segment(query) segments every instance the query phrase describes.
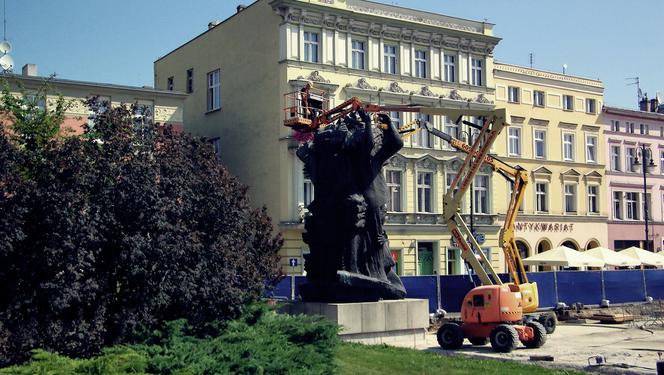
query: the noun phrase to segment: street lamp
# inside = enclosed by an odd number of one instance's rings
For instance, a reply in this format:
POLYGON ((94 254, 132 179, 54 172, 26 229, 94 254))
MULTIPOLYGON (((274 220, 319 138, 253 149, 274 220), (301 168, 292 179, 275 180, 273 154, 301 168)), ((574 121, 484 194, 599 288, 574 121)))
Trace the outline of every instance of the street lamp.
POLYGON ((648 214, 647 183, 647 174, 648 170, 655 167, 652 156, 652 152, 650 148, 644 144, 638 146, 639 149, 634 161, 634 166, 641 166, 642 171, 643 175, 643 188, 644 194, 643 198, 644 202, 644 211, 645 233, 645 239, 644 246, 646 250, 650 251, 649 241, 648 218, 648 214), (639 162, 639 156, 641 156, 643 163, 639 162), (650 159, 648 163, 646 163, 646 159, 650 159))

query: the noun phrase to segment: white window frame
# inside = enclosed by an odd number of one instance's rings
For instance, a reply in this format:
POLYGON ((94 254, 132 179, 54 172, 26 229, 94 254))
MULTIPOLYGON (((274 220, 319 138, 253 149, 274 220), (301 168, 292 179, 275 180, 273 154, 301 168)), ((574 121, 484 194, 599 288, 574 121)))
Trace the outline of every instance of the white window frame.
POLYGON ((215 111, 221 109, 221 88, 220 69, 217 69, 207 73, 207 80, 208 84, 207 91, 207 112, 215 111))
POLYGON ((614 132, 620 132, 620 121, 618 120, 611 120, 611 131, 614 132))
POLYGON ((404 212, 404 176, 405 174, 403 169, 390 168, 386 168, 384 174, 385 172, 385 179, 388 190, 388 195, 386 204, 388 212, 404 212), (397 195, 399 200, 397 209, 394 209, 393 199, 392 201, 395 185, 398 190, 397 195), (399 180, 398 184, 391 181, 389 177, 391 173, 399 173, 399 180))
POLYGON ((587 202, 588 204, 587 211, 589 215, 598 215, 600 212, 600 206, 599 208, 600 200, 600 189, 599 185, 593 184, 589 184, 587 187, 587 192, 588 198, 587 202), (594 211, 593 208, 593 198, 594 200, 594 211), (591 192, 594 188, 595 192, 591 192))
POLYGON ((353 69, 364 70, 366 69, 366 50, 367 42, 362 40, 352 39, 351 42, 351 53, 352 61, 351 61, 353 69))
POLYGON ((414 70, 416 78, 424 78, 424 79, 428 78, 427 74, 428 60, 428 51, 421 49, 415 49, 414 54, 414 70))
POLYGON ((640 206, 639 202, 640 194, 639 192, 624 192, 625 199, 624 197, 625 205, 624 203, 625 209, 625 220, 639 221, 641 216, 640 213, 640 206), (630 211, 630 205, 634 209, 630 211), (630 197, 634 197, 634 199, 630 199, 630 197))
POLYGON ((578 183, 563 183, 563 210, 566 215, 574 215, 578 214, 578 183), (568 197, 572 197, 573 210, 569 210, 567 205, 568 201, 568 197), (570 192, 568 192, 568 186, 573 190, 570 192))
POLYGON ((535 212, 540 214, 545 213, 549 213, 549 183, 545 181, 536 181, 534 186, 535 192, 535 212), (540 206, 540 197, 543 197, 543 201, 544 209, 540 206), (544 191, 540 191, 539 189, 540 185, 544 187, 544 191))
POLYGON ((508 86, 508 102, 511 103, 520 103, 520 88, 515 86, 508 86))
POLYGON ((574 97, 571 95, 563 95, 563 110, 566 111, 573 111, 574 109, 574 97))
POLYGON ((416 181, 415 179, 416 187, 416 212, 421 213, 432 213, 435 211, 434 198, 435 172, 428 170, 417 170, 416 173, 416 181), (429 174, 431 178, 430 179, 430 185, 426 185, 424 182, 420 183, 420 176, 425 174, 429 174), (430 192, 428 201, 424 199, 426 199, 425 192, 427 188, 430 192), (429 206, 427 211, 427 202, 429 206), (419 202, 423 202, 422 206, 419 202))
POLYGON ((622 171, 622 155, 621 146, 619 145, 612 145, 611 148, 611 161, 610 159, 611 166, 610 164, 611 171, 614 171, 618 172, 622 171))
POLYGON ((302 59, 306 62, 314 63, 318 63, 320 60, 320 33, 316 31, 310 31, 308 30, 303 32, 303 44, 304 46, 302 59))
POLYGON ((574 161, 575 157, 575 134, 570 132, 563 132, 562 137, 562 146, 563 150, 562 151, 563 161, 574 161), (569 144, 570 146, 570 154, 572 155, 567 155, 567 147, 565 147, 569 144), (571 141, 569 143, 566 139, 566 135, 571 137, 571 141))
POLYGON ((508 156, 516 157, 520 157, 522 148, 521 146, 522 132, 522 128, 515 126, 509 126, 508 129, 508 156), (513 146, 515 146, 516 150, 513 149, 513 146), (517 133, 516 135, 512 133, 517 133))
POLYGON ((624 209, 623 196, 624 193, 621 191, 613 191, 612 198, 612 203, 613 219, 616 220, 623 220, 624 216, 623 209, 624 209))
POLYGON ((625 172, 636 173, 637 171, 634 165, 634 162, 637 154, 636 153, 636 147, 632 146, 627 146, 629 147, 625 147, 625 172))
POLYGON ((660 174, 664 174, 664 150, 660 150, 660 174))
POLYGON ((547 146, 546 142, 547 136, 547 131, 544 129, 533 128, 533 155, 535 159, 545 159, 547 154, 547 146), (542 143, 542 149, 543 155, 538 155, 537 151, 537 147, 538 141, 542 143), (542 139, 538 138, 538 132, 543 135, 542 139))
MULTIPOLYGON (((427 131, 422 130, 413 135, 412 136, 411 141, 412 145, 419 147, 426 148, 434 148, 434 142, 433 135, 427 131)), ((430 115, 426 115, 421 113, 417 113, 415 118, 421 121, 430 123, 433 127, 432 116, 430 115)), ((421 125, 424 126, 424 124, 421 125)))
POLYGON ((473 208, 474 214, 491 214, 491 180, 490 175, 483 174, 479 174, 475 176, 473 183, 473 208), (481 201, 484 196, 486 207, 481 206, 483 205, 477 203, 481 201), (482 186, 481 181, 486 182, 486 186, 482 186), (482 208, 482 210, 478 209, 482 208))
POLYGON ((545 107, 545 92, 540 90, 534 90, 533 93, 533 105, 536 107, 545 107))
POLYGON ((383 71, 384 73, 393 74, 398 74, 399 68, 398 61, 399 49, 398 45, 385 44, 383 48, 383 54, 384 58, 383 71), (392 47, 394 50, 394 52, 391 52, 392 47))
POLYGON ((594 164, 598 163, 598 142, 599 138, 597 134, 586 134, 586 162, 594 164), (594 155, 591 155, 591 150, 593 150, 594 155), (594 143, 591 143, 591 140, 594 140, 594 143))
POLYGON ((588 98, 587 97, 585 101, 586 105, 586 113, 589 114, 596 114, 597 107, 596 104, 596 99, 588 98))
POLYGON ((475 58, 471 57, 471 78, 470 83, 474 86, 484 86, 484 60, 479 58, 475 58))
POLYGON ((456 82, 456 63, 457 57, 453 54, 444 52, 443 57, 443 71, 442 78, 443 76, 443 81, 447 82, 452 83, 456 82))

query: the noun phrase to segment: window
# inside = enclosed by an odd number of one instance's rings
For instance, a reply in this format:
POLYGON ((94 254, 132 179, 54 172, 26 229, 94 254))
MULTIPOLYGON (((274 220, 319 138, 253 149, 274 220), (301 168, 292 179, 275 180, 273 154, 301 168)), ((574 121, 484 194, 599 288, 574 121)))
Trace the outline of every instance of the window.
MULTIPOLYGON (((445 193, 447 194, 452 184, 452 183, 456 177, 456 174, 452 173, 447 173, 446 176, 446 188, 445 193)), ((457 186, 453 193, 456 193, 458 190, 458 183, 457 186)))
POLYGON ((473 199, 474 203, 473 209, 476 214, 489 214, 489 176, 483 175, 477 175, 474 179, 473 189, 474 193, 473 199))
POLYGON ((172 76, 167 78, 167 90, 169 91, 173 91, 174 89, 174 77, 172 76))
POLYGON ((597 161, 597 136, 593 135, 592 136, 588 135, 590 136, 586 136, 586 162, 591 163, 596 163, 597 161))
POLYGON ((96 107, 96 112, 92 110, 89 110, 89 114, 87 124, 90 129, 94 128, 97 116, 102 114, 108 111, 111 107, 111 98, 109 97, 97 96, 98 109, 96 107))
POLYGON ((640 124, 639 128, 641 136, 642 135, 649 135, 649 125, 647 124, 640 124))
POLYGON ((626 219, 631 220, 639 220, 638 203, 638 193, 634 192, 625 192, 626 214, 626 219))
MULTIPOLYGON (((513 184, 511 181, 507 181, 507 187, 508 193, 507 202, 510 202, 512 198, 513 190, 513 184)), ((521 202, 518 208, 519 213, 520 212, 523 212, 524 208, 524 203, 525 199, 522 198, 521 202)))
POLYGON ((456 59, 454 55, 444 54, 444 68, 443 77, 444 81, 449 82, 455 82, 456 72, 455 73, 456 67, 456 59))
POLYGON ((398 212, 402 211, 401 199, 402 173, 401 171, 389 170, 385 170, 386 178, 387 189, 388 187, 387 207, 388 211, 398 212))
POLYGON ((540 107, 544 107, 544 92, 542 91, 534 91, 533 98, 534 107, 535 106, 540 107))
POLYGON ((611 170, 614 171, 621 171, 621 151, 620 146, 611 146, 611 170))
POLYGON ((627 147, 626 150, 626 171, 631 172, 636 172, 636 166, 634 166, 634 163, 636 155, 636 151, 634 147, 627 147))
POLYGON ((431 172, 417 172, 417 208, 418 212, 432 212, 433 203, 432 186, 432 180, 433 176, 431 172))
POLYGON ((136 104, 133 117, 135 130, 142 133, 147 129, 147 125, 151 123, 153 119, 154 109, 154 102, 150 101, 145 101, 139 100, 136 104))
POLYGON ((620 130, 620 122, 617 120, 611 120, 611 131, 614 132, 619 132, 620 130))
POLYGON ((366 52, 365 47, 366 43, 362 41, 352 40, 352 68, 364 70, 365 68, 365 56, 366 52))
POLYGON ((401 113, 399 112, 390 112, 389 115, 392 123, 398 130, 401 126, 401 113))
POLYGON ((219 136, 214 138, 210 140, 212 147, 216 160, 221 160, 221 144, 219 136))
POLYGON ((534 130, 534 154, 535 158, 546 158, 546 132, 543 130, 534 130))
POLYGON ((415 50, 415 76, 419 78, 427 78, 426 69, 427 71, 427 52, 422 50, 415 50))
POLYGON ((519 103, 519 88, 510 86, 509 88, 508 86, 508 101, 511 103, 519 103))
POLYGON ((220 74, 220 70, 218 69, 207 74, 208 80, 207 105, 207 112, 217 110, 221 108, 221 99, 220 74))
POLYGON ((660 151, 660 173, 664 174, 664 151, 660 151))
POLYGON ((599 189, 597 185, 592 185, 588 186, 588 212, 591 213, 595 213, 593 214, 599 213, 599 207, 598 203, 599 195, 599 189))
POLYGON ((576 185, 572 184, 564 184, 565 213, 571 213, 575 214, 577 212, 576 191, 576 185))
POLYGON ((319 33, 304 31, 304 61, 314 63, 318 63, 319 59, 319 33))
POLYGON ((193 93, 193 68, 186 70, 186 77, 187 81, 186 86, 186 92, 189 93, 193 93))
MULTIPOLYGON (((433 135, 426 131, 420 131, 413 135, 411 140, 415 146, 428 148, 432 148, 434 143, 433 135)), ((427 122, 431 123, 431 116, 418 113, 416 117, 422 122, 427 122)), ((424 126, 424 124, 421 125, 424 126)))
POLYGON ((447 248, 447 275, 453 275, 462 274, 463 270, 462 269, 462 262, 460 258, 460 250, 455 248, 447 248))
POLYGON ((635 124, 632 122, 626 122, 626 132, 629 133, 634 134, 635 132, 635 124))
POLYGON ((483 86, 483 61, 480 59, 471 58, 471 84, 475 86, 483 86))
POLYGON ((520 141, 521 129, 516 127, 508 127, 508 152, 509 156, 520 156, 521 154, 520 145, 520 141))
POLYGON ((393 74, 397 74, 397 46, 391 45, 384 45, 384 69, 385 73, 393 74))
POLYGON ((615 191, 614 193, 613 191, 613 215, 614 219, 618 220, 622 220, 622 204, 623 206, 622 199, 623 193, 619 191, 615 191))
POLYGON ((303 181, 303 202, 305 207, 308 207, 310 205, 314 198, 314 186, 311 180, 310 179, 305 177, 303 181))
POLYGON ((544 212, 548 212, 548 198, 547 200, 548 184, 546 183, 535 183, 536 197, 536 212, 542 213, 544 212))
POLYGON ((574 97, 569 95, 563 95, 563 110, 568 111, 573 111, 574 109, 574 97))
POLYGON ((456 139, 459 139, 459 125, 453 121, 456 120, 449 117, 446 117, 445 128, 445 133, 456 139))
POLYGON ((595 99, 586 99, 586 113, 591 114, 595 114, 596 112, 596 103, 595 99))
POLYGON ((574 160, 574 134, 570 133, 564 133, 563 136, 563 159, 566 161, 570 161, 574 160))

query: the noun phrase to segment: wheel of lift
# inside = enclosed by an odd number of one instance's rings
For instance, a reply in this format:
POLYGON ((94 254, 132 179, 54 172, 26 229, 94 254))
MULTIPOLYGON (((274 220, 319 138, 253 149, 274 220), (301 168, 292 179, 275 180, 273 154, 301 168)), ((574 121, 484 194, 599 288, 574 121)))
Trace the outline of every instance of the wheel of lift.
POLYGON ((464 338, 464 334, 461 326, 455 323, 445 323, 437 330, 437 340, 439 344, 443 349, 450 350, 454 350, 462 348, 464 338))
POLYGON ((551 312, 547 313, 541 314, 538 320, 544 327, 545 329, 547 334, 551 334, 556 331, 555 330, 558 322, 555 314, 555 313, 551 312))
POLYGON ((512 350, 516 348, 519 342, 519 336, 517 331, 512 325, 502 324, 495 327, 492 331, 490 337, 491 345, 494 351, 498 352, 507 353, 511 352, 512 350))
POLYGON ((526 326, 532 328, 534 332, 534 336, 532 340, 526 341, 521 342, 528 348, 538 348, 542 347, 545 343, 547 338, 546 328, 540 323, 536 321, 532 321, 528 323, 527 322, 526 326))

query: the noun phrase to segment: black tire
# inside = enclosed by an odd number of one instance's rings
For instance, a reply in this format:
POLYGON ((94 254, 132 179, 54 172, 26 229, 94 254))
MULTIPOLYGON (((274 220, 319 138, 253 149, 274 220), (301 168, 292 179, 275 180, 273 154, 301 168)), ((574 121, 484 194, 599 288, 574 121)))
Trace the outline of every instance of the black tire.
POLYGON ((517 330, 513 327, 509 325, 502 324, 495 327, 492 331, 490 337, 491 345, 494 351, 504 353, 509 353, 518 346, 519 340, 519 336, 517 330))
POLYGON ((471 338, 468 338, 469 341, 472 345, 477 346, 482 346, 486 345, 489 341, 490 340, 486 337, 475 337, 471 338))
POLYGON ((526 341, 521 342, 528 348, 540 348, 545 344, 547 339, 547 335, 545 327, 540 323, 535 321, 531 321, 525 326, 532 328, 534 332, 534 336, 532 340, 526 341))
POLYGON ((458 324, 452 323, 445 323, 438 329, 437 334, 437 340, 439 344, 443 349, 450 350, 456 350, 461 348, 463 344, 464 336, 463 330, 458 324))
POLYGON ((538 320, 537 321, 543 325, 545 329, 547 334, 551 334, 556 331, 555 330, 558 322, 555 313, 544 313, 546 314, 541 314, 538 320))

